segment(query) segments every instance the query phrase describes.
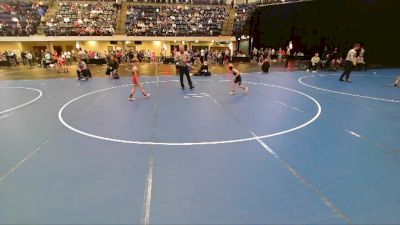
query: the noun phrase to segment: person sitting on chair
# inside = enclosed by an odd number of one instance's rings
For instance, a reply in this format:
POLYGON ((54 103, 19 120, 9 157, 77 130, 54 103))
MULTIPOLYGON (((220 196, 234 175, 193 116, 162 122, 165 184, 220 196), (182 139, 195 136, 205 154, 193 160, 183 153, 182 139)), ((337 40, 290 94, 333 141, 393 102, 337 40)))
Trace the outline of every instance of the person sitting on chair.
POLYGON ((207 62, 204 62, 203 64, 196 73, 192 74, 195 76, 211 76, 211 72, 210 74, 208 67, 207 62))
POLYGON ((118 70, 118 63, 116 59, 115 60, 115 56, 112 55, 110 58, 110 62, 108 63, 107 72, 106 70, 106 75, 108 75, 111 80, 111 78, 115 79, 119 79, 118 70))
POLYGON ((201 76, 211 76, 211 72, 210 74, 207 62, 204 62, 200 69, 200 72, 201 76))
POLYGON ((86 64, 83 60, 79 62, 77 72, 78 77, 77 80, 87 80, 91 78, 92 78, 92 77, 91 73, 86 64))
POLYGON ((311 64, 310 68, 312 72, 317 72, 318 70, 319 64, 320 66, 320 61, 321 61, 319 57, 319 53, 315 53, 315 54, 311 59, 311 64))

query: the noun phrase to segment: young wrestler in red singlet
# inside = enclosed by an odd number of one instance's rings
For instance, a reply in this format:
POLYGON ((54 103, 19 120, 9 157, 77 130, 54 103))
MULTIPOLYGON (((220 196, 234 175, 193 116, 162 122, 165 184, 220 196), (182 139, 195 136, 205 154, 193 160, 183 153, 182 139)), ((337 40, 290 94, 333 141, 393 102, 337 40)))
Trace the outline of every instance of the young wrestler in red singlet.
POLYGON ((132 78, 133 88, 132 88, 128 99, 131 101, 134 101, 135 99, 134 95, 137 87, 141 90, 141 92, 144 96, 145 98, 149 98, 151 94, 145 91, 143 87, 141 85, 138 78, 139 74, 138 65, 137 67, 138 61, 136 60, 133 61, 134 66, 133 67, 132 78))

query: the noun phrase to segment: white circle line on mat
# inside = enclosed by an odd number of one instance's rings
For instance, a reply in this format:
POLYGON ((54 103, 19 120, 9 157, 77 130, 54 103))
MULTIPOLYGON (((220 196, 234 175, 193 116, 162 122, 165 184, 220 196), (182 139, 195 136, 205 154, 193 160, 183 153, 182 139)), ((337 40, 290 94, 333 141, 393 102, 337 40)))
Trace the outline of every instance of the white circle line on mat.
POLYGON ((25 87, 0 87, 0 89, 24 89, 31 90, 35 91, 39 93, 39 95, 32 100, 30 101, 15 107, 1 111, 0 110, 0 114, 1 114, 17 109, 25 106, 34 102, 40 98, 41 98, 43 94, 41 90, 33 88, 25 87))
MULTIPOLYGON (((244 142, 273 137, 286 134, 303 128, 309 125, 315 121, 321 114, 322 109, 320 104, 317 100, 310 96, 302 92, 285 87, 262 83, 251 83, 253 84, 273 87, 293 92, 304 96, 312 101, 317 107, 317 112, 311 119, 304 123, 298 126, 282 131, 270 134, 263 135, 259 136, 254 136, 246 138, 216 141, 194 142, 153 142, 125 140, 106 137, 101 136, 92 134, 85 132, 73 127, 66 122, 65 121, 62 115, 64 110, 72 103, 80 99, 93 94, 118 88, 124 87, 131 86, 131 84, 116 86, 95 91, 79 96, 69 101, 61 107, 58 113, 59 121, 66 127, 72 131, 85 136, 105 141, 121 143, 127 144, 150 145, 173 146, 184 146, 207 145, 228 144, 233 143, 237 143, 244 142)), ((151 82, 143 82, 146 84, 151 82)))
POLYGON ((303 79, 309 78, 315 76, 303 76, 298 79, 298 82, 303 85, 314 89, 322 91, 327 92, 344 95, 351 96, 355 97, 368 99, 382 101, 396 103, 400 103, 400 100, 387 99, 383 98, 374 97, 355 94, 344 92, 336 91, 334 90, 321 88, 316 86, 310 85, 304 82, 303 83, 303 79))

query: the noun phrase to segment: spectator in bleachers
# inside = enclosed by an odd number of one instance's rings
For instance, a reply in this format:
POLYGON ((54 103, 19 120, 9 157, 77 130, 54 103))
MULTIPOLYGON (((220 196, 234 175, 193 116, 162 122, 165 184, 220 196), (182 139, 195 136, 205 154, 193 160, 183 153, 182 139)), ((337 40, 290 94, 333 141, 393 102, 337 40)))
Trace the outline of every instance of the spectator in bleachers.
POLYGON ((59 2, 60 6, 59 10, 53 18, 46 25, 45 31, 46 35, 73 36, 107 36, 115 34, 115 28, 117 21, 118 9, 117 11, 116 5, 111 2, 98 1, 97 3, 75 2, 59 2))
POLYGON ((245 26, 246 21, 250 19, 251 15, 254 11, 256 9, 256 5, 254 4, 242 4, 236 6, 236 12, 234 15, 234 21, 233 30, 233 34, 237 35, 241 35, 243 30, 244 24, 245 26))
POLYGON ((127 35, 144 36, 212 36, 221 34, 222 26, 228 15, 224 7, 192 7, 179 5, 177 6, 163 6, 159 7, 153 6, 129 6, 127 13, 126 31, 127 35))
POLYGON ((48 7, 41 4, 34 3, 27 1, 16 1, 9 4, 0 3, 0 34, 4 36, 28 36, 37 33, 37 28, 40 24, 41 18, 45 13, 48 7))

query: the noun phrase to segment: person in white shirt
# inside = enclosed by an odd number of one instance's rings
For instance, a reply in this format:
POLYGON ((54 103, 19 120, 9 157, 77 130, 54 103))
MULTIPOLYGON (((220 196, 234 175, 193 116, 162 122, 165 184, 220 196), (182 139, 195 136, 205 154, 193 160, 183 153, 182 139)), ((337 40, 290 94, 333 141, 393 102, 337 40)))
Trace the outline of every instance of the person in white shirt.
POLYGON ((202 64, 204 63, 205 51, 204 49, 201 49, 200 54, 200 60, 202 64))
POLYGON ((149 48, 146 53, 146 58, 149 64, 151 61, 151 52, 149 48))
POLYGON ((258 49, 255 47, 253 47, 253 56, 255 60, 256 60, 256 59, 258 55, 258 49))
POLYGON ((71 65, 72 61, 71 54, 72 53, 68 51, 66 52, 65 53, 65 57, 68 63, 68 65, 71 65))
POLYGON ((31 68, 32 66, 32 61, 33 57, 31 53, 27 51, 25 55, 25 56, 27 60, 29 65, 30 65, 31 68))
POLYGON ((49 51, 47 50, 45 54, 45 68, 48 68, 51 63, 51 55, 49 51))
POLYGON ((179 52, 175 52, 174 56, 177 68, 178 68, 180 76, 180 81, 182 89, 183 91, 185 88, 183 81, 183 76, 185 75, 188 81, 188 82, 190 89, 193 89, 194 87, 191 80, 189 73, 190 61, 190 56, 188 52, 186 51, 185 50, 183 45, 180 45, 179 48, 179 52))
POLYGON ((350 78, 349 80, 350 74, 354 66, 356 66, 357 62, 357 57, 356 59, 357 52, 360 48, 361 47, 358 43, 354 45, 354 46, 348 53, 346 59, 344 71, 342 75, 339 80, 343 82, 345 77, 346 81, 347 82, 351 82, 350 78))

